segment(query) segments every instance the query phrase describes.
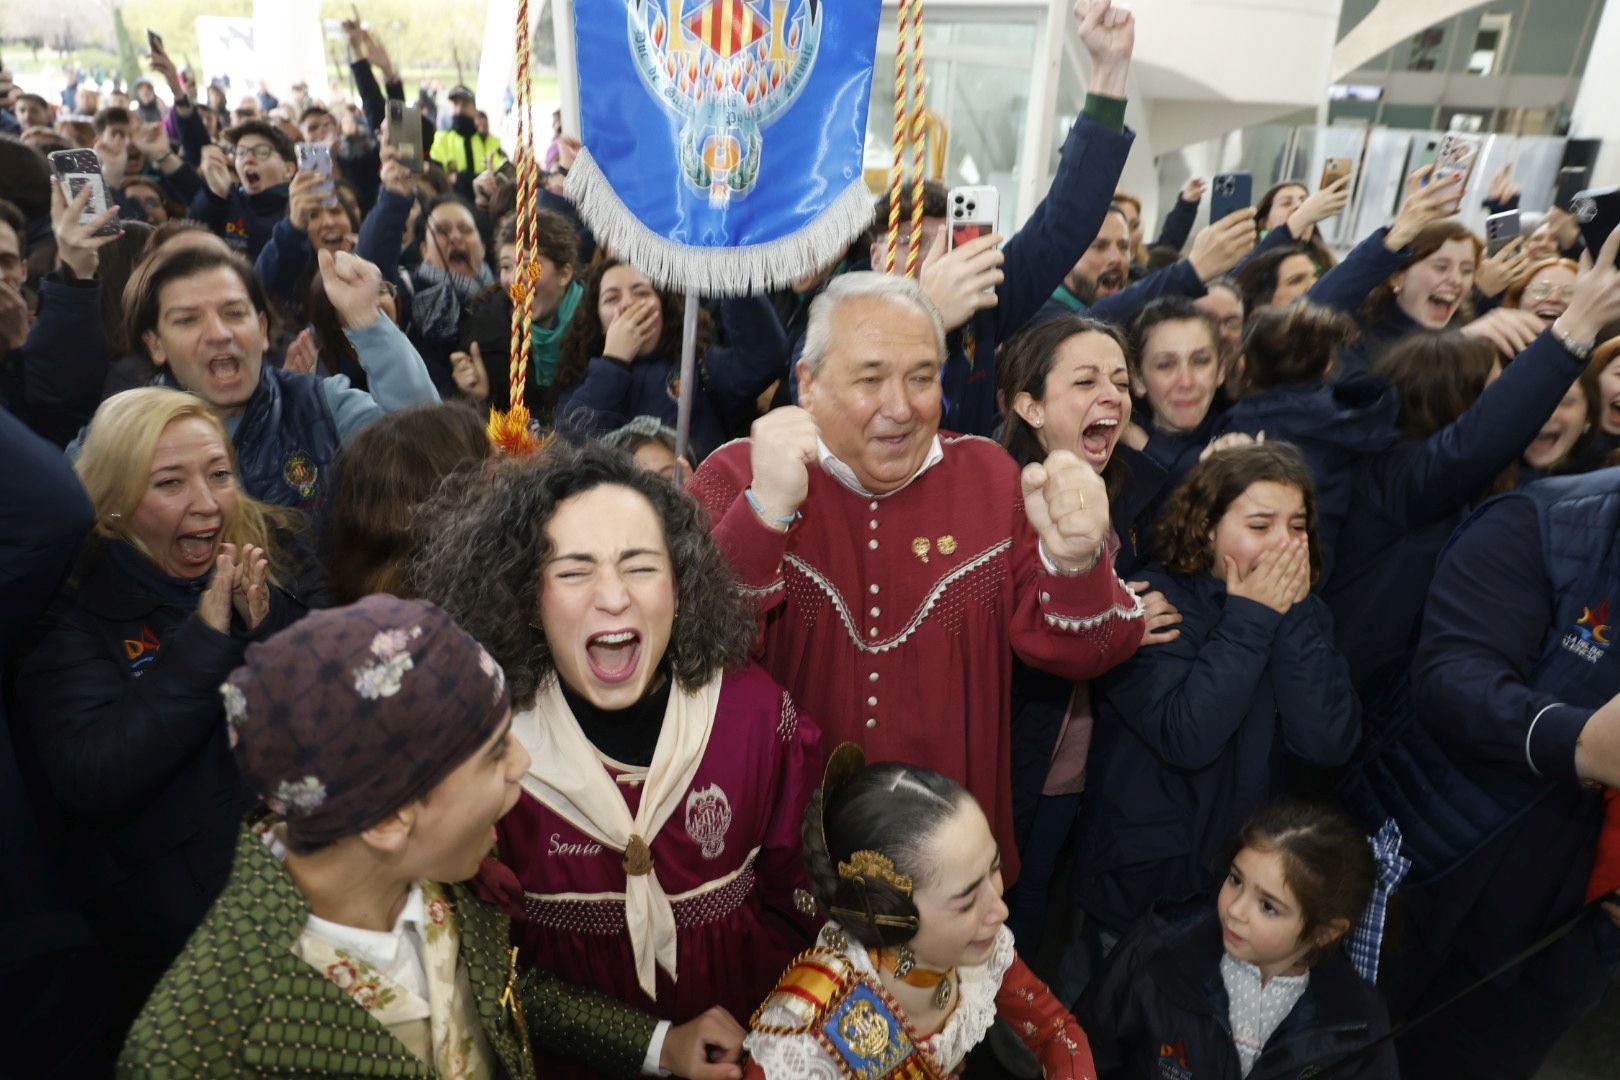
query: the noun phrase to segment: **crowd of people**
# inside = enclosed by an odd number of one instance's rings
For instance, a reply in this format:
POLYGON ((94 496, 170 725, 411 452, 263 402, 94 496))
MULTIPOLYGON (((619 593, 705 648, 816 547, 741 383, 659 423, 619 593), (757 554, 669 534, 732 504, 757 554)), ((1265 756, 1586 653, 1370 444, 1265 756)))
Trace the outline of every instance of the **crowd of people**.
POLYGON ((415 104, 427 154, 403 161, 383 119, 405 89, 379 40, 350 22, 356 102, 207 95, 162 52, 126 102, 55 101, 11 86, 0 104, 0 663, 8 1044, 0 1074, 152 1077, 305 1074, 759 1077, 1528 1077, 1614 980, 1620 949, 1620 662, 1609 656, 1620 547, 1620 230, 1594 252, 1563 211, 1495 253, 1456 218, 1466 199, 1518 206, 1509 170, 1480 187, 1418 168, 1390 222, 1337 258, 1320 227, 1349 204, 1348 178, 1316 190, 1295 179, 1191 236, 1206 184, 1190 181, 1150 244, 1138 199, 1116 188, 1133 140, 1123 121, 1135 17, 1106 0, 1078 0, 1073 13, 1092 79, 1046 196, 1017 233, 948 245, 943 187, 924 186, 921 274, 883 275, 887 197, 842 257, 777 292, 703 304, 689 447, 676 444, 682 320, 673 294, 597 243, 561 187, 580 142, 555 129, 533 234, 538 280, 520 289, 516 184, 469 91, 456 87, 448 127, 415 104), (526 401, 547 438, 528 458, 493 451, 484 417, 508 405, 513 303, 533 316, 526 401), (76 147, 96 154, 112 200, 103 214, 56 182, 45 155, 76 147), (303 143, 327 146, 331 174, 299 165, 303 143))

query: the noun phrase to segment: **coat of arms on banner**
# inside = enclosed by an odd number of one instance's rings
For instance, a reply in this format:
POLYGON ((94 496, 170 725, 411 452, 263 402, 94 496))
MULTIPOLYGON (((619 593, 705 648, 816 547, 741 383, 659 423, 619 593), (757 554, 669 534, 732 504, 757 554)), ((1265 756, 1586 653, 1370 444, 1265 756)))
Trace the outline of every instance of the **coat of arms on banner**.
POLYGON ((872 72, 883 0, 575 0, 575 52, 586 90, 580 97, 581 151, 568 175, 568 194, 596 239, 662 287, 708 296, 746 295, 782 285, 832 264, 871 223, 872 199, 862 175, 872 72))
POLYGON ((700 845, 704 859, 717 859, 725 850, 724 838, 733 819, 728 797, 717 784, 711 784, 707 788, 692 791, 686 799, 686 829, 691 838, 700 845))
POLYGON ((750 0, 633 0, 627 6, 631 51, 645 87, 663 106, 685 118, 680 133, 680 168, 693 189, 707 193, 710 207, 721 208, 752 190, 758 179, 764 130, 797 99, 815 65, 822 29, 821 0, 769 0, 768 9, 750 0))

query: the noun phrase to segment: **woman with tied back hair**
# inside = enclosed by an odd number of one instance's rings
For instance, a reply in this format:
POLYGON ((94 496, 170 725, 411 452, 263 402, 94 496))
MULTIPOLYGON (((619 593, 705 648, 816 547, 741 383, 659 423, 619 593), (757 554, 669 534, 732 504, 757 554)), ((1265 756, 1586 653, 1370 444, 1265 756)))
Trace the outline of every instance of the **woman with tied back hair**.
MULTIPOLYGON (((636 267, 608 258, 591 272, 577 311, 562 339, 555 383, 553 425, 574 440, 608 433, 638 415, 649 415, 674 426, 679 398, 682 315, 674 293, 656 288, 636 267)), ((714 344, 706 318, 700 316, 697 353, 697 385, 693 399, 692 441, 707 452, 746 432, 755 415, 757 398, 787 371, 787 339, 767 296, 724 299, 718 309, 728 345, 714 344)))
POLYGON ((1247 815, 1289 786, 1306 786, 1311 772, 1345 763, 1360 734, 1360 712, 1344 660, 1334 649, 1331 616, 1311 590, 1321 571, 1317 512, 1310 473, 1297 450, 1271 441, 1216 451, 1198 465, 1172 496, 1156 528, 1156 562, 1140 572, 1181 614, 1179 638, 1138 654, 1098 680, 1096 731, 1076 859, 1075 897, 1086 912, 1094 959, 1157 901, 1201 892, 1211 885, 1212 860, 1247 815))
POLYGON ((814 947, 798 957, 753 1016, 745 1046, 751 1059, 746 1076, 766 1080, 829 1080, 851 1076, 903 1076, 940 1080, 955 1075, 999 1015, 1035 1055, 1047 1080, 1095 1077, 1088 1041, 1070 1014, 1018 958, 1005 922, 1000 853, 981 808, 959 784, 931 770, 892 761, 867 765, 858 746, 846 742, 831 757, 824 781, 803 812, 802 835, 810 906, 828 916, 814 947))
POLYGON ((74 465, 95 510, 96 524, 66 588, 45 620, 16 680, 17 719, 30 725, 43 790, 59 805, 66 824, 61 861, 107 954, 97 993, 109 1006, 117 1040, 226 882, 241 815, 255 801, 230 756, 219 687, 250 646, 303 616, 310 601, 289 591, 298 573, 273 528, 291 513, 255 502, 239 486, 234 451, 221 423, 197 397, 167 388, 129 390, 102 403, 74 465))
MULTIPOLYGON (((495 461, 480 475, 447 487, 429 511, 428 541, 417 563, 417 590, 449 612, 505 669, 514 695, 514 732, 532 758, 518 805, 499 824, 499 859, 485 874, 492 891, 510 900, 514 941, 524 959, 678 1025, 668 1039, 677 1048, 688 1041, 686 1024, 719 1023, 741 1041, 741 1029, 724 1016, 745 1017, 813 928, 792 897, 802 878, 798 817, 816 782, 821 759, 819 730, 776 682, 748 658, 756 632, 753 603, 739 591, 696 503, 618 450, 556 445, 530 459, 495 461)), ((542 1062, 545 1077, 577 1076, 562 1062, 542 1062)))
MULTIPOLYGON (((1007 407, 1001 442, 1021 467, 1062 448, 1076 454, 1102 475, 1112 518, 1104 553, 1119 574, 1128 576, 1146 559, 1144 538, 1164 482, 1164 470, 1122 441, 1133 415, 1126 341, 1116 326, 1066 313, 1022 332, 1006 343, 999 361, 999 395, 1007 407)), ((1082 793, 1092 725, 1090 685, 1030 667, 1015 657, 1012 692, 1012 787, 1014 827, 1022 867, 1008 920, 1022 954, 1033 959, 1039 949, 1046 920, 1047 889, 1073 824, 1082 793)), ((1143 644, 1151 644, 1174 637, 1175 612, 1141 582, 1129 583, 1144 594, 1143 644)))
POLYGON ((375 592, 412 597, 411 561, 423 538, 421 505, 431 499, 450 477, 466 478, 491 458, 491 448, 482 419, 464 404, 419 407, 383 417, 363 430, 334 463, 337 477, 322 544, 329 591, 334 605, 347 605, 375 592))

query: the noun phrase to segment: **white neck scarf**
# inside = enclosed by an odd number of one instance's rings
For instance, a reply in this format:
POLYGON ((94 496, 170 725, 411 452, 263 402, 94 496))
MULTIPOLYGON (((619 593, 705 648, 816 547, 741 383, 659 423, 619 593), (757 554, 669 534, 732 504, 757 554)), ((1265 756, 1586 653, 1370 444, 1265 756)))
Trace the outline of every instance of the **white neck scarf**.
MULTIPOLYGON (((718 675, 695 693, 673 687, 634 820, 621 790, 607 772, 570 709, 555 676, 540 690, 534 708, 514 717, 514 731, 533 759, 522 786, 541 803, 600 844, 625 854, 637 837, 647 848, 681 804, 704 757, 717 709, 722 677, 718 675)), ((677 977, 676 928, 672 909, 654 866, 647 873, 626 873, 625 915, 640 987, 649 998, 656 998, 655 960, 674 981, 677 977)))

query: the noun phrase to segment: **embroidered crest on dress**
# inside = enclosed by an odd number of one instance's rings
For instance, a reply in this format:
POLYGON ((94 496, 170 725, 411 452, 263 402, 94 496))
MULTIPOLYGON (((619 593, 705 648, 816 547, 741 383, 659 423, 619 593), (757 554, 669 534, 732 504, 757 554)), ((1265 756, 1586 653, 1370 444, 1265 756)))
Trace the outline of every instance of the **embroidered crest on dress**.
POLYGON ((692 791, 686 799, 685 824, 688 833, 700 846, 704 859, 717 859, 725 850, 725 835, 732 821, 732 812, 728 798, 718 784, 712 784, 705 789, 692 791))

